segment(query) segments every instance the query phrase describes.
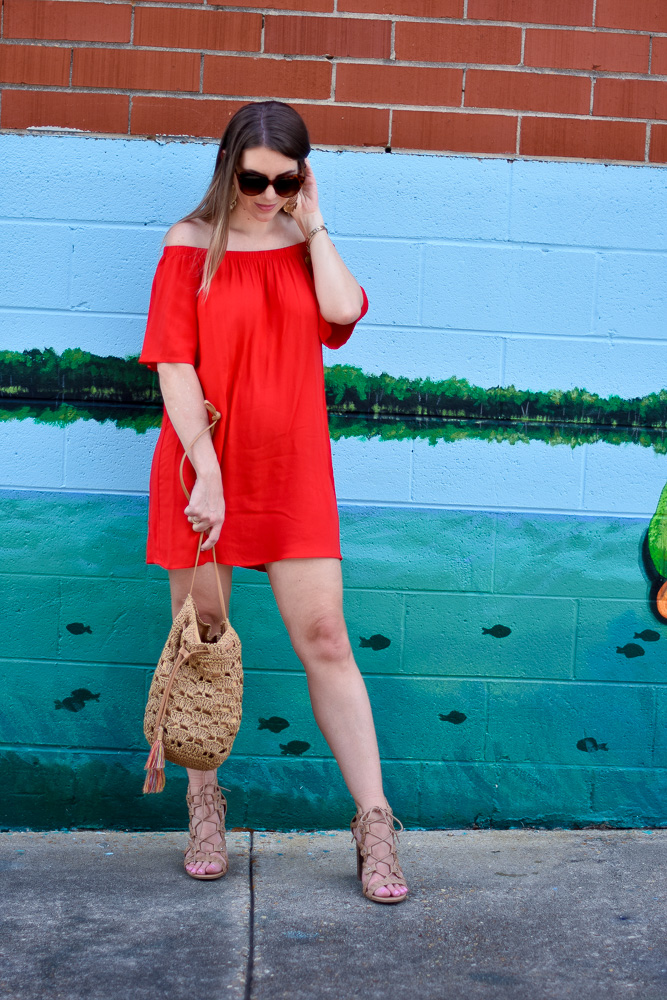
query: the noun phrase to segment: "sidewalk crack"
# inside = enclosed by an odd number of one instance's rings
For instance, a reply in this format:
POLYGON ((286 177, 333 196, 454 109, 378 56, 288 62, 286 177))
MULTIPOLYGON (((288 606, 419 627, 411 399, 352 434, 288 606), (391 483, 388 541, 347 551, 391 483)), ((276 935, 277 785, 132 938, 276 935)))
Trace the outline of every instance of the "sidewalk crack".
POLYGON ((249 901, 250 905, 249 912, 248 953, 245 988, 244 995, 244 1000, 251 1000, 253 988, 254 944, 255 902, 253 866, 255 862, 254 852, 254 831, 250 830, 249 849, 248 873, 249 881, 249 901))

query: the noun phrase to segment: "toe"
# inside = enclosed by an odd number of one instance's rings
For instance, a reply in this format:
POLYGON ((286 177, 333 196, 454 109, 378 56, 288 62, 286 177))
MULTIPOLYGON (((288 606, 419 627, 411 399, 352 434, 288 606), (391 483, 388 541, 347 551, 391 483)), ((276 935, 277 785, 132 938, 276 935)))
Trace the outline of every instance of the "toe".
POLYGON ((404 895, 406 888, 398 884, 392 883, 389 887, 392 896, 396 897, 404 895))
POLYGON ((380 897, 386 897, 392 894, 387 886, 380 886, 376 889, 372 886, 369 888, 373 895, 380 897))

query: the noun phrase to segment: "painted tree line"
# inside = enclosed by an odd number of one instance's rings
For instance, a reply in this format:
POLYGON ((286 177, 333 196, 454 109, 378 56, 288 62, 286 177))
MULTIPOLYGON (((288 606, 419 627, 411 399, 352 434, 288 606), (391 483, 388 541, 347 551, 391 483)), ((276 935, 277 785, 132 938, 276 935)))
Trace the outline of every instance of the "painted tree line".
MULTIPOLYGON (((330 412, 329 417, 329 432, 332 440, 355 438, 366 440, 396 441, 422 439, 434 446, 440 442, 452 442, 468 439, 482 440, 487 442, 516 444, 539 440, 551 446, 567 446, 571 448, 600 441, 614 445, 630 444, 652 449, 658 454, 667 455, 667 429, 619 426, 614 428, 597 425, 557 424, 543 422, 519 421, 506 422, 425 418, 330 412)), ((160 428, 162 420, 162 407, 121 404, 59 403, 28 401, 8 401, 0 407, 0 423, 30 419, 36 423, 64 428, 80 420, 114 424, 119 429, 130 429, 140 434, 160 428)))
MULTIPOLYGON (((615 395, 605 398, 578 387, 567 390, 534 391, 518 389, 513 385, 484 388, 454 376, 444 380, 410 379, 386 374, 369 374, 354 366, 336 365, 324 369, 327 403, 331 412, 486 420, 509 420, 655 428, 667 427, 667 389, 628 399, 615 395)), ((157 375, 138 363, 136 358, 103 357, 77 348, 67 349, 59 355, 52 348, 23 351, 0 351, 0 398, 50 400, 59 402, 76 401, 155 405, 161 402, 157 375)))

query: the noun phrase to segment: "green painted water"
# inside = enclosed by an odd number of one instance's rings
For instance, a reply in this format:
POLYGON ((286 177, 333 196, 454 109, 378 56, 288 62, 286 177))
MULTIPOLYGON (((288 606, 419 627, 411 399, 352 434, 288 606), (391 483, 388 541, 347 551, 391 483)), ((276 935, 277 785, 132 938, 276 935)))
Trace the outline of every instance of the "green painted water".
MULTIPOLYGON (((609 823, 613 825, 662 824, 667 820, 667 705, 666 670, 667 627, 652 611, 644 550, 649 519, 342 504, 341 521, 346 622, 357 660, 366 678, 377 726, 388 797, 403 822, 422 826, 609 823)), ((144 563, 146 497, 7 490, 0 497, 4 534, 0 563, 6 626, 0 670, 0 739, 5 789, 0 820, 4 826, 60 826, 181 827, 186 822, 183 773, 169 765, 166 791, 160 796, 141 796, 146 746, 141 727, 147 686, 170 624, 166 572, 144 563)), ((293 652, 265 575, 235 568, 230 615, 242 639, 246 679, 243 722, 232 756, 222 769, 222 783, 231 789, 229 825, 281 828, 347 824, 352 802, 311 713, 304 672, 293 652)))

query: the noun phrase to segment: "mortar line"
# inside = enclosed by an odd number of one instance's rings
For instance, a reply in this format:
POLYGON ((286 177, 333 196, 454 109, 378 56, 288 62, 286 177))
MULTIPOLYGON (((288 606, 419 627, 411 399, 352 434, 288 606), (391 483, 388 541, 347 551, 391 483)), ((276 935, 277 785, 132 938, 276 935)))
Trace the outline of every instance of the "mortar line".
POLYGON ((651 765, 655 767, 656 742, 657 738, 658 716, 658 692, 654 689, 652 692, 652 724, 651 747, 651 765))
POLYGON ((580 481, 579 486, 580 493, 579 500, 580 509, 583 509, 584 503, 586 484, 586 463, 588 447, 588 443, 586 441, 582 446, 583 451, 581 457, 580 481))
POLYGON ((484 717, 484 730, 483 735, 482 758, 484 762, 488 762, 487 753, 487 748, 489 733, 489 690, 487 682, 483 683, 484 701, 483 707, 484 717))
POLYGON ((577 680, 576 668, 578 644, 578 633, 580 613, 581 601, 580 597, 574 600, 574 611, 573 632, 572 651, 571 674, 571 680, 577 680))
POLYGON ((255 912, 255 898, 253 872, 254 858, 254 831, 250 829, 248 869, 249 889, 248 957, 246 971, 246 978, 244 994, 244 1000, 252 1000, 254 956, 254 934, 255 912))
MULTIPOLYGON (((512 158, 508 163, 506 191, 507 203, 507 214, 505 238, 505 242, 511 243, 512 223, 513 191, 514 177, 514 166, 515 162, 512 158)), ((517 124, 517 131, 516 150, 519 150, 520 130, 520 115, 517 124)))
MULTIPOLYGON (((661 256, 667 258, 667 252, 663 247, 655 246, 645 248, 621 244, 557 243, 525 239, 509 240, 502 238, 449 237, 432 235, 417 238, 419 247, 465 248, 469 247, 507 251, 526 250, 545 250, 565 253, 608 254, 621 254, 635 256, 661 256)), ((65 219, 54 217, 5 216, 0 214, 0 223, 19 227, 30 226, 36 228, 49 226, 63 228, 89 230, 120 229, 126 231, 152 232, 160 236, 167 230, 168 224, 143 224, 130 221, 116 220, 65 219)), ((78 309, 59 307, 0 305, 0 313, 17 312, 52 313, 65 315, 82 314, 88 317, 93 315, 133 317, 146 317, 146 312, 78 309)), ((352 231, 339 234, 338 238, 345 241, 358 240, 371 244, 392 241, 395 245, 410 246, 415 245, 415 237, 395 235, 389 232, 378 235, 352 231)), ((485 333, 522 333, 522 331, 498 330, 481 330, 485 333)), ((398 323, 386 328, 394 330, 415 325, 398 323)), ((460 159, 476 159, 478 155, 466 154, 455 158, 460 159)), ((581 339, 583 334, 556 334, 581 339)), ((526 331, 525 335, 533 336, 544 335, 534 331, 526 331)), ((635 342, 649 338, 625 337, 635 342)), ((595 161, 601 166, 615 166, 601 161, 595 161)), ((219 141, 214 140, 206 145, 218 145, 219 141)), ((455 332, 457 328, 446 328, 448 333, 455 332)), ((459 332, 471 332, 467 329, 458 328, 459 332)), ((641 161, 635 161, 634 167, 641 165, 641 161)), ((375 147, 380 153, 384 147, 375 147)), ((76 138, 89 138, 87 134, 76 138)), ((386 326, 378 323, 366 325, 386 326)))
MULTIPOLYGON (((335 0, 332 11, 311 11, 300 9, 285 10, 274 7, 265 7, 240 3, 225 5, 225 10, 229 12, 252 13, 265 13, 273 16, 294 17, 332 18, 336 16, 360 20, 393 20, 404 22, 457 24, 462 25, 472 23, 480 26, 495 27, 499 24, 498 19, 480 18, 469 18, 467 12, 468 0, 464 0, 464 14, 460 17, 434 16, 422 15, 351 11, 338 11, 337 0, 335 0)), ((599 32, 607 34, 621 34, 646 35, 650 33, 650 29, 634 29, 623 27, 619 28, 593 25, 581 25, 544 21, 546 22, 530 22, 529 27, 548 30, 557 28, 575 32, 590 32, 592 27, 596 27, 599 32)), ((215 0, 195 0, 195 4, 188 0, 178 0, 170 4, 170 9, 199 10, 206 11, 215 0)), ((153 9, 161 0, 138 0, 133 6, 153 9)), ((522 28, 527 25, 524 21, 506 18, 501 21, 502 25, 522 28)), ((129 43, 115 43, 105 42, 100 44, 123 46, 129 43)), ((666 36, 666 31, 654 31, 655 36, 666 36)), ((110 0, 111 3, 121 4, 124 0, 110 0)), ((594 0, 594 12, 598 1, 594 0)), ((21 38, 20 41, 35 41, 21 38)))
POLYGON ((417 284, 417 314, 416 323, 419 328, 423 323, 423 290, 424 286, 425 256, 426 244, 421 243, 418 250, 419 260, 419 264, 417 284))
MULTIPOLYGON (((554 770, 574 770, 581 771, 590 768, 594 770, 622 772, 634 771, 667 773, 667 765, 629 764, 624 763, 592 765, 585 762, 577 763, 564 763, 542 760, 486 760, 461 757, 441 757, 405 758, 384 756, 380 758, 383 763, 397 763, 413 765, 426 764, 465 764, 475 767, 486 767, 493 765, 515 768, 546 768, 554 770)), ((84 756, 94 755, 125 756, 134 755, 145 759, 146 749, 103 748, 83 746, 74 748, 64 744, 53 745, 14 743, 1 743, 0 747, 22 753, 40 752, 46 754, 58 754, 65 753, 84 756)), ((287 759, 281 755, 253 754, 244 753, 235 755, 234 762, 247 761, 253 764, 259 761, 285 764, 287 759)), ((316 761, 336 766, 336 761, 333 755, 309 754, 307 758, 289 757, 290 761, 306 760, 310 763, 316 761)))
MULTIPOLYGON (((396 501, 392 500, 373 500, 338 497, 338 508, 352 507, 377 508, 399 510, 407 507, 418 510, 472 511, 484 513, 518 513, 575 517, 636 518, 649 521, 653 511, 622 511, 593 508, 589 509, 573 508, 526 507, 510 505, 479 505, 413 500, 396 501)), ((82 494, 87 496, 148 498, 148 492, 144 490, 114 490, 107 488, 57 487, 51 486, 28 486, 0 483, 0 492, 33 493, 48 493, 63 496, 82 494)), ((58 575, 58 573, 42 573, 44 577, 58 575)), ((33 573, 26 574, 16 573, 17 576, 26 575, 33 577, 33 573)), ((96 578, 92 575, 80 577, 84 579, 96 578)))
POLYGON ((597 335, 604 336, 608 340, 611 335, 598 334, 597 322, 596 321, 598 298, 598 291, 601 260, 600 251, 595 253, 593 281, 592 284, 592 293, 590 323, 590 335, 597 335))
MULTIPOLYGON (((275 17, 310 18, 324 20, 338 19, 342 16, 345 20, 378 21, 397 23, 436 25, 440 24, 464 26, 474 24, 480 27, 497 28, 498 20, 421 16, 412 14, 376 13, 366 13, 359 11, 324 11, 296 9, 290 10, 273 7, 225 5, 225 11, 275 17)), ((549 31, 554 29, 589 34, 594 30, 603 35, 632 35, 636 37, 667 37, 667 31, 663 30, 619 28, 601 26, 532 22, 528 23, 517 20, 502 20, 502 26, 525 30, 549 31)), ((142 44, 133 46, 133 34, 128 42, 115 42, 107 40, 72 39, 39 39, 50 46, 74 46, 80 48, 91 46, 124 49, 133 47, 169 50, 170 46, 142 44)), ((170 9, 211 11, 211 5, 196 5, 189 2, 178 3, 170 1, 170 9)), ((11 44, 35 43, 35 39, 30 36, 19 36, 8 38, 3 37, 1 41, 11 44)), ((142 8, 155 9, 159 0, 151 0, 150 4, 139 2, 134 3, 134 9, 142 8)), ((256 50, 244 48, 240 53, 252 55, 256 50)), ((110 0, 120 4, 128 0, 110 0)), ((287 53, 288 58, 297 53, 287 53)), ((503 62, 503 66, 514 65, 503 62)), ((545 67, 547 72, 553 67, 545 67)), ((218 6, 222 0, 216 0, 218 6)))
MULTIPOLYGON (((0 135, 73 136, 77 138, 110 140, 120 137, 132 141, 145 143, 148 137, 144 134, 135 135, 83 130, 53 125, 11 129, 0 127, 0 135)), ((458 158, 471 157, 482 160, 505 160, 518 154, 477 152, 470 155, 454 149, 440 150, 398 147, 394 152, 398 155, 415 155, 445 158, 458 158)), ((638 159, 617 159, 586 157, 558 156, 549 156, 549 162, 631 167, 644 166, 656 171, 664 169, 664 164, 648 162, 638 159)), ((168 142, 207 144, 219 142, 215 137, 200 137, 182 133, 174 135, 162 133, 157 135, 155 141, 162 146, 168 142)), ((344 146, 344 152, 380 153, 385 151, 384 146, 354 145, 344 146)), ((317 142, 312 144, 313 149, 319 151, 341 153, 340 145, 317 142)), ((330 97, 323 101, 311 101, 294 97, 300 104, 318 106, 332 106, 330 97)), ((526 162, 544 162, 545 156, 522 153, 517 157, 526 162)), ((483 109, 461 108, 444 108, 453 113, 490 113, 483 109)), ((389 105, 358 105, 336 101, 336 107, 369 107, 388 109, 389 105)), ((179 95, 160 93, 140 96, 168 96, 174 99, 181 99, 179 95)), ((208 100, 210 95, 195 94, 190 95, 194 100, 208 100)), ((130 91, 106 90, 96 92, 117 94, 130 93, 130 91)), ((18 85, 3 84, 3 89, 21 89, 18 85)), ((624 121, 637 121, 645 125, 646 119, 613 119, 624 121)), ((33 85, 32 90, 56 89, 33 85)), ((548 113, 535 113, 534 117, 548 117, 548 113)), ((590 122, 590 116, 586 116, 572 116, 590 122)), ((659 120, 651 124, 667 124, 667 120, 659 120)), ((424 111, 423 106, 406 109, 424 111)), ((246 101, 254 101, 255 97, 248 97, 246 101)), ((212 95, 210 99, 218 99, 212 95)))
MULTIPOLYGON (((333 63, 342 65, 383 66, 395 63, 408 68, 421 68, 475 70, 519 74, 525 76, 555 75, 566 78, 591 79, 591 73, 597 78, 664 82, 667 73, 650 75, 646 72, 580 69, 574 68, 522 66, 518 64, 497 63, 467 62, 451 60, 444 61, 355 56, 336 56, 333 63)), ((131 45, 114 45, 113 50, 152 53, 202 55, 242 58, 281 62, 286 58, 279 53, 240 49, 222 49, 145 46, 131 45)), ((156 88, 117 87, 112 85, 103 86, 87 83, 68 86, 74 92, 111 93, 138 93, 142 96, 163 96, 185 99, 197 95, 197 91, 169 91, 156 88)), ((88 41, 79 45, 69 42, 53 41, 48 48, 65 48, 94 50, 110 48, 107 43, 88 41)), ((525 109, 528 113, 545 117, 588 118, 588 113, 541 111, 525 109)), ((211 93, 202 96, 217 100, 256 100, 257 94, 211 93)), ((469 111, 486 114, 502 112, 509 114, 518 110, 513 108, 468 106, 469 111)), ((315 63, 320 57, 312 54, 290 53, 288 61, 315 63)), ((306 98, 297 93, 288 98, 302 104, 321 104, 326 98, 306 98)), ((31 89, 61 92, 63 85, 49 83, 31 85, 31 89)), ((460 105, 419 105, 410 106, 417 110, 441 108, 448 111, 460 105)), ((601 120, 648 120, 643 118, 615 115, 601 120)), ((364 103, 349 101, 340 104, 357 104, 362 107, 375 106, 390 106, 377 102, 364 103)), ((25 45, 25 40, 17 39, 3 40, 2 45, 25 45)), ((8 81, 2 88, 24 89, 24 84, 8 81)))
POLYGON ((498 517, 496 512, 493 519, 491 559, 490 593, 495 596, 495 576, 497 552, 498 524, 498 517))
MULTIPOLYGON (((574 599, 583 602, 598 602, 603 599, 607 604, 636 605, 645 608, 645 599, 641 597, 613 597, 607 596, 559 594, 551 595, 522 593, 479 589, 462 591, 456 590, 406 587, 399 589, 388 586, 354 585, 345 585, 345 593, 364 593, 378 595, 432 596, 476 598, 509 596, 516 600, 527 600, 571 603, 574 599)), ((10 572, 0 571, 0 580, 9 579, 51 580, 59 578, 69 581, 76 580, 88 582, 109 582, 108 574, 83 576, 54 573, 10 572)), ((90 665, 90 661, 85 659, 69 658, 65 661, 55 656, 46 655, 29 657, 16 655, 0 655, 0 662, 39 662, 44 664, 63 665, 64 661, 74 666, 80 664, 90 665)), ((94 661, 97 665, 154 669, 154 661, 149 662, 98 660, 94 661)), ((151 579, 124 576, 115 576, 114 583, 133 584, 159 583, 161 587, 168 588, 168 580, 155 578, 151 579)), ((271 588, 268 583, 234 579, 233 588, 252 589, 264 589, 269 593, 271 588)), ((245 667, 249 670, 265 668, 245 667)), ((644 520, 648 522, 651 518, 647 515, 644 520)))
POLYGON ((405 654, 405 636, 406 626, 407 604, 407 595, 403 593, 402 598, 400 616, 400 648, 399 667, 402 671, 403 667, 405 654))

